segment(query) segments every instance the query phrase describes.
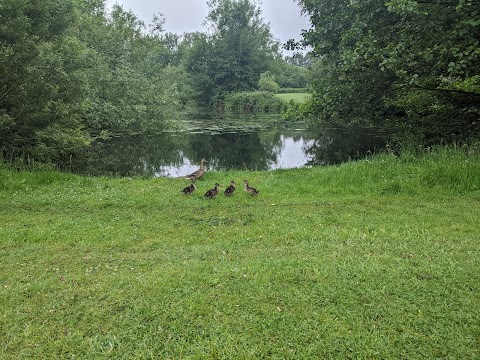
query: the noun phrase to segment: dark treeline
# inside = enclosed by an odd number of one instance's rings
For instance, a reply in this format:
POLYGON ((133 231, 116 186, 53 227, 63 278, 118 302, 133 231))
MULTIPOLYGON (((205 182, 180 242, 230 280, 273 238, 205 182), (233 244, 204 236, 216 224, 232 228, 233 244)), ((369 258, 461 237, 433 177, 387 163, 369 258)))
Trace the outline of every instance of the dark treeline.
POLYGON ((316 61, 309 81, 314 93, 312 102, 303 108, 307 116, 328 124, 383 126, 397 129, 403 140, 408 139, 413 143, 422 144, 478 139, 480 131, 480 6, 477 0, 298 0, 313 26, 303 34, 303 45, 311 45, 316 61))
POLYGON ((281 57, 278 44, 260 15, 259 7, 250 0, 213 0, 209 2, 208 33, 173 34, 164 32, 162 14, 155 15, 148 27, 132 13, 117 5, 107 14, 104 0, 45 0, 39 1, 1 0, 0 8, 0 153, 4 160, 27 159, 64 166, 77 157, 81 157, 95 139, 107 137, 112 134, 154 132, 172 126, 172 120, 180 109, 192 105, 200 105, 211 109, 221 103, 227 93, 260 89, 271 86, 306 87, 305 68, 297 63, 303 59, 295 57, 286 60, 281 57))

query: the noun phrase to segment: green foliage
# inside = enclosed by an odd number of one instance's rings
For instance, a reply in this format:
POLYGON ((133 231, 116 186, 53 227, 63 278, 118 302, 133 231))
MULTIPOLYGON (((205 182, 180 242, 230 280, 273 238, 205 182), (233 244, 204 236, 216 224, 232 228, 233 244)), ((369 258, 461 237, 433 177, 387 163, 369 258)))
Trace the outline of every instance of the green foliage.
POLYGON ((478 81, 480 68, 478 0, 470 0, 433 2, 409 0, 382 1, 378 0, 357 1, 301 0, 301 4, 311 20, 313 28, 304 33, 305 43, 312 46, 317 57, 311 75, 310 85, 315 91, 312 107, 318 120, 330 123, 375 125, 382 124, 386 126, 399 125, 403 128, 409 128, 424 140, 433 142, 478 136, 480 120, 478 81))
POLYGON ((307 92, 291 92, 287 93, 279 93, 275 95, 278 98, 287 103, 292 101, 298 103, 303 103, 307 101, 311 98, 311 94, 307 92))
POLYGON ((273 93, 277 93, 280 87, 278 83, 275 81, 275 77, 269 72, 267 70, 267 72, 260 74, 260 78, 258 82, 258 88, 260 91, 264 91, 273 93))
POLYGON ((97 76, 100 81, 96 82, 92 99, 92 105, 86 114, 86 123, 97 133, 102 130, 107 130, 115 132, 139 132, 155 129, 159 130, 165 127, 165 120, 172 117, 172 113, 178 101, 178 92, 181 86, 182 76, 177 76, 182 73, 167 66, 168 61, 165 57, 166 50, 162 38, 157 36, 146 36, 142 35, 143 24, 130 12, 125 12, 120 6, 114 6, 111 19, 105 24, 103 38, 98 42, 90 45, 97 48, 100 59, 97 76))
POLYGON ((296 101, 291 99, 282 114, 283 118, 290 121, 301 121, 307 119, 311 119, 314 113, 311 107, 311 101, 303 99, 303 101, 296 101))
POLYGON ((166 39, 157 35, 145 35, 142 31, 144 25, 130 12, 126 12, 117 4, 109 17, 105 14, 104 1, 70 0, 59 3, 55 1, 30 2, 15 0, 4 0, 0 7, 0 132, 2 157, 22 156, 46 162, 52 162, 61 167, 76 157, 80 157, 98 134, 164 128, 178 102, 180 92, 185 91, 185 73, 180 69, 167 66, 165 53, 169 52, 166 39))
POLYGON ((184 60, 186 71, 191 75, 192 81, 192 87, 193 97, 201 107, 206 107, 211 106, 214 98, 217 94, 217 88, 215 84, 212 64, 213 58, 211 58, 213 51, 213 46, 206 34, 200 33, 195 33, 189 35, 184 41, 182 45, 182 49, 185 53, 184 60))
POLYGON ((82 122, 78 114, 84 109, 85 95, 88 85, 88 79, 85 75, 89 68, 89 51, 85 45, 70 35, 71 29, 78 25, 74 1, 66 1, 59 5, 55 1, 31 2, 9 0, 2 3, 0 10, 1 25, 0 30, 0 112, 2 120, 0 122, 0 137, 2 141, 2 151, 17 154, 28 153, 33 156, 45 159, 40 148, 51 141, 66 152, 56 154, 61 158, 71 155, 70 150, 81 151, 88 142, 88 135, 82 127, 82 122))
POLYGON ((312 117, 311 104, 310 100, 311 98, 311 94, 306 92, 293 92, 289 93, 281 93, 274 95, 283 102, 282 117, 287 120, 292 121, 302 121, 306 119, 310 119, 312 117))
POLYGON ((297 93, 301 93, 303 94, 308 92, 308 88, 280 88, 277 93, 278 94, 286 94, 297 93))
MULTIPOLYGON (((303 52, 296 51, 290 56, 285 56, 284 59, 285 63, 291 65, 298 67, 304 68, 308 68, 312 63, 311 53, 307 52, 303 53, 303 52)), ((288 49, 288 45, 283 45, 285 46, 283 47, 288 49)))
POLYGON ((287 59, 278 59, 275 64, 272 70, 272 74, 274 75, 276 81, 281 88, 305 88, 307 85, 307 68, 299 66, 295 64, 290 64, 287 59))
POLYGON ((206 174, 197 184, 198 191, 187 198, 179 193, 188 183, 183 179, 123 179, 79 177, 50 171, 28 172, 0 171, 0 278, 1 338, 0 355, 1 359, 34 358, 229 358, 287 358, 310 359, 333 358, 448 358, 477 359, 480 354, 477 344, 480 284, 477 277, 480 258, 479 188, 480 158, 478 147, 434 149, 397 156, 390 154, 340 166, 266 172, 231 171, 206 174), (238 183, 247 178, 261 193, 256 199, 238 189, 231 198, 220 196, 208 202, 201 195, 216 181, 225 186, 232 178, 238 183))
POLYGON ((213 0, 209 2, 210 9, 207 20, 212 30, 212 34, 208 36, 204 34, 194 36, 188 40, 190 47, 186 55, 185 65, 187 70, 192 76, 192 82, 196 100, 202 105, 207 106, 216 105, 217 100, 221 102, 225 94, 233 92, 249 91, 257 88, 260 75, 269 69, 278 51, 278 44, 274 41, 270 31, 269 25, 265 23, 261 17, 260 8, 256 3, 249 0, 213 0))
POLYGON ((278 113, 284 107, 282 101, 271 92, 265 91, 255 91, 253 92, 240 92, 228 94, 225 97, 225 109, 237 113, 278 113))

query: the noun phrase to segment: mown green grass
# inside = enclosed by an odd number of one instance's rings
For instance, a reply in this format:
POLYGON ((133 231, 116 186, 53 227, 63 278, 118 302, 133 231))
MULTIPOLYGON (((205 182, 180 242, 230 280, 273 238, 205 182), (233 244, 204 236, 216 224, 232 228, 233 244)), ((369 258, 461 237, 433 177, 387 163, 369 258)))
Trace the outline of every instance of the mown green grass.
POLYGON ((300 104, 306 102, 309 98, 310 100, 311 94, 309 93, 278 93, 280 94, 275 94, 276 97, 287 103, 288 103, 292 100, 296 103, 300 104))
POLYGON ((480 156, 477 149, 436 150, 419 157, 384 155, 369 160, 332 167, 261 172, 208 172, 198 183, 199 191, 188 197, 178 193, 189 182, 179 179, 90 178, 52 172, 12 172, 0 168, 0 359, 63 358, 117 359, 146 358, 300 358, 451 358, 474 359, 480 357, 480 222, 480 156), (232 198, 203 199, 201 195, 217 181, 226 187, 231 178, 239 184, 245 178, 262 192, 256 199, 238 189, 232 198))

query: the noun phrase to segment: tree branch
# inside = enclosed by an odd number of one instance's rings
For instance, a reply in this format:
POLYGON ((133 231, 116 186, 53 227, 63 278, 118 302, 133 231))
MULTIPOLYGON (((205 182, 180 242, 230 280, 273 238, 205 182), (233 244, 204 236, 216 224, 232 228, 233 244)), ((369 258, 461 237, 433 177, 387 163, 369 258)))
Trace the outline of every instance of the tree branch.
POLYGON ((435 88, 431 88, 425 87, 418 85, 411 85, 415 88, 417 88, 423 90, 436 92, 453 93, 457 93, 465 95, 470 95, 478 97, 480 97, 480 93, 470 92, 462 90, 456 89, 449 89, 435 88))

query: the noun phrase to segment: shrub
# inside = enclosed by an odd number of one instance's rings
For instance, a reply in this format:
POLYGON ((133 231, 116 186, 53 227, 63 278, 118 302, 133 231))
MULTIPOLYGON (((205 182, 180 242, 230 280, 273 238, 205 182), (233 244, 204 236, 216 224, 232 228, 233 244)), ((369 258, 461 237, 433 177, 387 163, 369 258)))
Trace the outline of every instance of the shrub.
POLYGON ((281 100, 276 98, 273 93, 264 91, 256 91, 252 92, 244 92, 232 93, 225 96, 225 110, 240 113, 277 113, 283 110, 284 105, 281 100))
POLYGON ((282 88, 278 89, 277 93, 281 94, 286 93, 306 93, 309 91, 308 88, 282 88))
POLYGON ((258 82, 258 86, 259 90, 264 91, 275 93, 277 93, 280 88, 279 84, 276 82, 274 77, 271 73, 267 71, 267 72, 261 74, 260 78, 258 82))

